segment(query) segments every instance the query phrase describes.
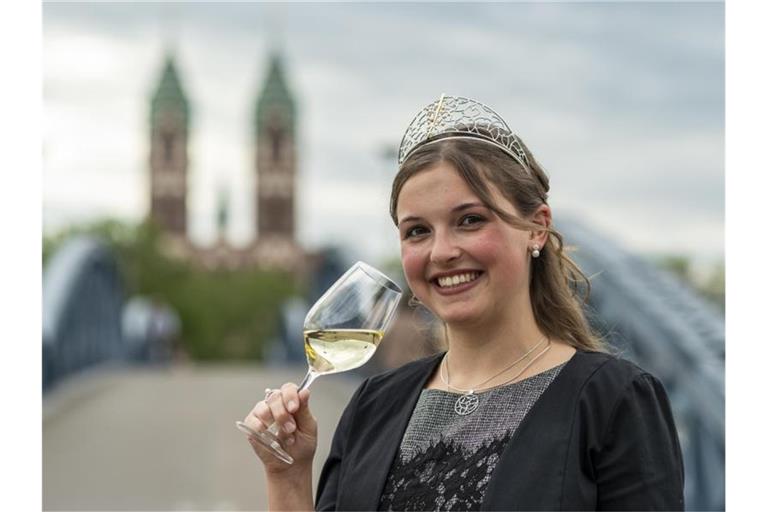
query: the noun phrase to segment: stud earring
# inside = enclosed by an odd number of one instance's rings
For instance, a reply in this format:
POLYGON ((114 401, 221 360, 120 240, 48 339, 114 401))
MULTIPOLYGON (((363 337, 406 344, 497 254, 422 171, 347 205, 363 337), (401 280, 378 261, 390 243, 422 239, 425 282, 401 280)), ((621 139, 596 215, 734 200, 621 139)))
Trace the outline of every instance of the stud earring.
POLYGON ((534 244, 532 252, 532 256, 533 258, 537 258, 541 255, 540 254, 539 246, 534 244))

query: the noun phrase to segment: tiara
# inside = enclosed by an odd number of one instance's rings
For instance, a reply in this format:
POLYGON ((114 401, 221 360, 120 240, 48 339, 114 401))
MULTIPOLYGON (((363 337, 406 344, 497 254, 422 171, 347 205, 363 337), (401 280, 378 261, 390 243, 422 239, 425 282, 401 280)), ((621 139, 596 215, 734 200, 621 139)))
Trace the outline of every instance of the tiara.
POLYGON ((508 154, 530 174, 530 166, 528 158, 520 141, 501 116, 489 107, 477 101, 462 97, 447 96, 443 93, 438 100, 426 106, 414 117, 401 140, 398 156, 398 165, 401 166, 414 151, 421 146, 442 140, 460 138, 471 138, 492 144, 508 154))

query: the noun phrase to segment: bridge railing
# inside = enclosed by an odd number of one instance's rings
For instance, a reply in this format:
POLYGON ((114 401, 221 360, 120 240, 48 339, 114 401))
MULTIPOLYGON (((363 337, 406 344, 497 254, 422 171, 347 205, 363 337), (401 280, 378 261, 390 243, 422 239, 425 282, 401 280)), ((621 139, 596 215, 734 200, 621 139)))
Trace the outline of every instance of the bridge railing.
POLYGON ((725 398, 724 387, 725 329, 723 316, 715 307, 700 297, 674 276, 657 268, 621 248, 614 242, 573 221, 560 225, 568 243, 579 248, 572 256, 587 275, 591 275, 592 292, 589 303, 591 314, 598 330, 604 333, 610 344, 618 349, 623 357, 632 360, 658 377, 668 391, 681 443, 685 467, 685 489, 686 507, 690 510, 725 510, 725 398))
POLYGON ((146 299, 134 298, 127 301, 115 255, 105 243, 94 237, 77 236, 70 239, 53 255, 43 271, 43 294, 42 349, 43 391, 48 390, 58 381, 92 366, 109 361, 118 362, 141 361, 167 361, 170 357, 170 341, 175 337, 179 327, 175 313, 163 305, 155 305, 146 299))

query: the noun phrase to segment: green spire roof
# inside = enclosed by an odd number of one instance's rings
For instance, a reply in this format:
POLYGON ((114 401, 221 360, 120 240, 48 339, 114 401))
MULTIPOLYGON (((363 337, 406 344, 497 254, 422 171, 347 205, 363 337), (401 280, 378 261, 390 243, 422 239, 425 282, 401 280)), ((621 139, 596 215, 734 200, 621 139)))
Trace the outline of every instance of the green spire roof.
POLYGON ((254 122, 257 131, 261 131, 266 125, 268 114, 274 109, 278 110, 288 116, 288 125, 290 130, 293 131, 295 118, 295 103, 286 82, 284 74, 283 65, 280 57, 277 53, 273 53, 270 58, 270 62, 266 80, 258 97, 254 122))
POLYGON ((157 114, 161 111, 174 110, 180 112, 183 116, 185 126, 187 125, 189 116, 189 106, 188 101, 182 89, 181 85, 172 55, 168 54, 165 63, 160 82, 151 100, 151 123, 155 123, 157 114))

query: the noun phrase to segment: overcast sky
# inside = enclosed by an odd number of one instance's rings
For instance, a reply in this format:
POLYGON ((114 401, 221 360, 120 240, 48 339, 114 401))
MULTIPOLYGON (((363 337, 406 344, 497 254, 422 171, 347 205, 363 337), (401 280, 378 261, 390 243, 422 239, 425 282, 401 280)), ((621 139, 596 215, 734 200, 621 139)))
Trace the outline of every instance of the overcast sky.
POLYGON ((215 209, 220 190, 227 190, 232 204, 230 234, 233 244, 247 243, 253 230, 253 172, 251 120, 255 98, 265 74, 269 49, 278 45, 284 57, 288 79, 299 107, 299 146, 298 233, 307 248, 342 243, 355 256, 375 262, 398 253, 397 235, 388 216, 388 192, 397 164, 382 151, 397 144, 413 115, 442 92, 475 98, 493 107, 525 141, 550 174, 553 215, 579 218, 629 248, 645 254, 678 253, 701 259, 722 258, 724 230, 724 8, 722 3, 430 4, 45 4, 43 9, 44 91, 44 229, 110 216, 133 221, 145 217, 148 207, 148 100, 158 80, 165 53, 171 46, 192 110, 188 212, 192 237, 202 245, 215 238, 215 209))

